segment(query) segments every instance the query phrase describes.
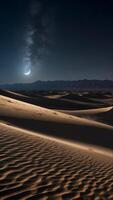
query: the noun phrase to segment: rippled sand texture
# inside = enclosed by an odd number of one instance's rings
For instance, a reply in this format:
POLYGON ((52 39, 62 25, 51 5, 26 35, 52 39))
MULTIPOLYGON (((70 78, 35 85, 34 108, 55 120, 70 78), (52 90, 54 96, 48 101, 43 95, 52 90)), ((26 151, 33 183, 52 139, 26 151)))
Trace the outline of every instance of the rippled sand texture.
POLYGON ((113 199, 113 159, 109 157, 98 154, 88 150, 84 150, 64 144, 59 143, 52 140, 37 136, 28 134, 26 131, 17 129, 1 123, 0 126, 0 192, 0 200, 10 199, 19 200, 31 199, 41 200, 39 199, 47 200, 45 199, 54 200, 68 199, 91 200, 93 199, 98 200, 106 200, 113 199))

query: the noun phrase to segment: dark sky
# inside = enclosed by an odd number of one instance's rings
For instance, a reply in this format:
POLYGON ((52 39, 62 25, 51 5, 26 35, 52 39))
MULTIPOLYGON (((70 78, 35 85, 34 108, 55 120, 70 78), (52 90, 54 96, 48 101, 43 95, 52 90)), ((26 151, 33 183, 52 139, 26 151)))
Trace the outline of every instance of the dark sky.
POLYGON ((9 0, 1 0, 0 3, 0 83, 27 82, 32 82, 38 80, 67 80, 90 79, 113 79, 113 62, 112 57, 113 37, 112 39, 113 29, 112 7, 113 5, 112 0, 9 0), (27 73, 31 73, 28 76, 27 73))

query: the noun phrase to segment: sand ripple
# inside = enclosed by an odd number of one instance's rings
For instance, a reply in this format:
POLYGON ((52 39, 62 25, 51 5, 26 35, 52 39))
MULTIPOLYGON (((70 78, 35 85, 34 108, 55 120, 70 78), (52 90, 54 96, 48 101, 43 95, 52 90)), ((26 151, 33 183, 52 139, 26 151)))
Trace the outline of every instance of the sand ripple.
POLYGON ((113 199, 113 162, 112 158, 105 156, 92 152, 76 148, 50 140, 31 135, 27 135, 24 131, 15 131, 15 129, 0 125, 0 200, 4 200, 8 199, 15 200, 21 199, 22 200, 58 200, 67 199, 77 200, 75 199, 84 200, 93 200, 91 199, 100 200, 105 200, 113 199))

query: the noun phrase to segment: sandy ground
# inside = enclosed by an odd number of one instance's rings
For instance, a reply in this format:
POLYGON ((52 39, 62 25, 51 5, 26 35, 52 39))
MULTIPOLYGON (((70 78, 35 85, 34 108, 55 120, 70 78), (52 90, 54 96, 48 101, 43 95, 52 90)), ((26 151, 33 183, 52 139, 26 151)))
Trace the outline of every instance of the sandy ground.
POLYGON ((103 101, 101 104, 100 102, 98 103, 94 101, 91 100, 91 102, 87 97, 87 101, 82 98, 82 101, 80 97, 76 99, 76 98, 71 99, 67 99, 67 95, 66 97, 61 95, 57 95, 57 99, 55 94, 52 99, 52 95, 51 98, 50 98, 46 96, 41 95, 37 93, 35 95, 35 92, 25 92, 16 93, 16 92, 0 90, 0 93, 1 95, 16 99, 25 102, 39 106, 51 109, 62 109, 66 110, 81 109, 96 108, 101 106, 99 105, 104 105, 103 101))
MULTIPOLYGON (((85 115, 80 117, 53 110, 30 104, 9 97, 3 96, 3 92, 0 98, 0 174, 0 200, 9 199, 14 200, 18 199, 25 200, 29 199, 53 200, 71 199, 73 200, 77 199, 82 200, 102 200, 113 199, 113 128, 112 123, 106 123, 106 113, 107 115, 107 120, 110 120, 109 112, 112 113, 112 106, 96 108, 90 110, 78 111, 74 110, 73 112, 79 112, 85 115), (104 120, 103 122, 96 121, 92 119, 86 119, 89 114, 97 116, 98 114, 103 116, 104 120)), ((27 95, 22 95, 22 98, 27 98, 27 95)), ((17 97, 16 93, 10 93, 13 95, 17 97)), ((18 96, 20 100, 21 95, 18 96)))
POLYGON ((97 108, 93 109, 79 110, 60 110, 58 111, 64 113, 74 116, 76 116, 88 119, 92 119, 92 120, 101 122, 106 124, 111 125, 113 126, 113 106, 108 106, 110 107, 97 108))
POLYGON ((100 154, 94 153, 90 151, 79 148, 73 147, 69 145, 58 142, 51 139, 44 138, 37 135, 29 134, 25 131, 10 127, 1 123, 0 126, 0 158, 1 162, 0 175, 0 199, 51 199, 94 199, 113 199, 113 159, 108 156, 104 156, 100 154))

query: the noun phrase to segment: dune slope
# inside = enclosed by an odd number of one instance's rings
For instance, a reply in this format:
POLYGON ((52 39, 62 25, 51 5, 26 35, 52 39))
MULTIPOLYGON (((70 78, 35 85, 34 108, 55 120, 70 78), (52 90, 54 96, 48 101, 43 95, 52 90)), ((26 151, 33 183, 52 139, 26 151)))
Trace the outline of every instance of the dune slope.
MULTIPOLYGON (((102 200, 104 199, 113 200, 113 126, 84 118, 73 116, 53 110, 44 108, 24 102, 20 98, 30 98, 23 95, 18 95, 18 97, 21 101, 1 95, 0 98, 0 170, 0 200, 77 200, 102 200)), ((106 113, 112 112, 112 106, 98 110, 92 110, 93 114, 100 114, 104 115, 106 113)), ((16 95, 15 93, 11 93, 12 97, 16 95)))
POLYGON ((0 95, 6 96, 12 98, 19 100, 20 100, 27 103, 32 104, 39 106, 40 106, 51 109, 62 109, 66 110, 64 109, 72 110, 76 108, 77 109, 81 109, 94 108, 99 106, 98 104, 94 103, 90 102, 92 103, 87 102, 89 103, 83 101, 71 100, 63 98, 54 99, 52 98, 48 98, 45 96, 41 96, 41 95, 37 93, 37 95, 35 96, 32 94, 31 96, 27 91, 27 95, 23 94, 10 91, 4 90, 0 90, 0 95))
POLYGON ((0 123, 0 158, 1 162, 0 173, 0 199, 3 200, 9 199, 30 200, 36 199, 41 200, 49 200, 56 199, 60 200, 64 199, 70 199, 74 200, 79 199, 106 199, 113 200, 113 159, 110 157, 95 153, 91 151, 78 148, 49 139, 41 137, 37 134, 28 134, 27 131, 23 131, 17 128, 12 127, 2 123, 0 123))
POLYGON ((66 139, 84 143, 94 145, 96 145, 109 148, 113 150, 113 127, 105 124, 86 119, 68 115, 66 114, 36 106, 12 99, 7 97, 1 96, 0 97, 0 120, 5 121, 16 126, 30 130, 37 132, 40 132, 48 135, 52 135, 54 137, 64 138, 66 139))
POLYGON ((70 111, 72 110, 68 111, 70 110, 59 110, 59 112, 62 112, 70 115, 77 116, 85 118, 90 119, 97 121, 99 121, 109 125, 113 125, 113 106, 109 106, 109 107, 98 108, 94 109, 80 110, 76 110, 70 111))

